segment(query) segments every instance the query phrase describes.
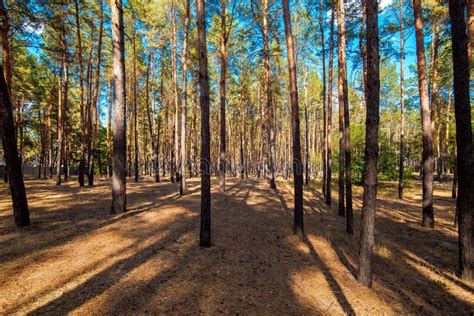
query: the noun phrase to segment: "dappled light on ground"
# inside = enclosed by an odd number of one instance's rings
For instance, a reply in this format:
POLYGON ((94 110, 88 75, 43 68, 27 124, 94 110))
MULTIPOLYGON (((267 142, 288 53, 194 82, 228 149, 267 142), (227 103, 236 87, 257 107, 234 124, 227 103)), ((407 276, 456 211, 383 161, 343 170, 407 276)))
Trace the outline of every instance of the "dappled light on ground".
POLYGON ((2 186, 0 222, 0 313, 56 313, 79 312, 83 314, 171 313, 308 314, 373 314, 428 313, 463 314, 473 310, 474 286, 458 279, 454 273, 457 258, 456 231, 452 226, 454 203, 446 194, 448 185, 437 185, 435 205, 437 228, 432 231, 420 227, 420 197, 415 195, 417 188, 407 189, 407 199, 401 202, 389 193, 396 185, 381 185, 377 220, 374 287, 368 290, 356 281, 361 187, 355 187, 355 235, 351 237, 344 233, 344 219, 338 216, 336 200, 331 208, 326 206, 315 188, 320 186, 314 182, 305 192, 305 215, 306 235, 302 240, 292 235, 293 201, 291 184, 282 180, 278 181, 278 190, 270 190, 265 180, 228 178, 226 193, 219 193, 213 185, 212 208, 213 247, 206 249, 198 248, 200 200, 199 182, 198 178, 189 180, 189 194, 178 196, 178 186, 169 182, 157 183, 147 180, 127 184, 129 212, 122 214, 110 215, 111 196, 109 184, 102 178, 95 187, 79 188, 74 180, 60 187, 49 181, 26 181, 33 225, 21 230, 14 227, 6 187, 2 186))

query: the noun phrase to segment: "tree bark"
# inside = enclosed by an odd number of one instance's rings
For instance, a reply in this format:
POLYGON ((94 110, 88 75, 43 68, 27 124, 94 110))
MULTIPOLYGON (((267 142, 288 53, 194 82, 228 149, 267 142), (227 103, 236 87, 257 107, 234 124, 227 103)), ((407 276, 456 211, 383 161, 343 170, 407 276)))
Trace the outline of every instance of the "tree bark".
MULTIPOLYGON (((328 170, 328 112, 326 96, 327 87, 326 86, 326 57, 325 48, 324 23, 323 14, 324 10, 323 5, 323 0, 319 0, 319 24, 321 40, 322 69, 323 79, 322 77, 323 85, 322 97, 323 101, 323 131, 324 147, 322 153, 323 167, 322 190, 323 194, 326 199, 327 193, 327 186, 328 176, 327 178, 328 170)), ((315 120, 316 123, 316 117, 315 120)), ((316 134, 316 128, 315 131, 316 134)))
POLYGON ((301 155, 300 132, 299 107, 298 102, 298 94, 295 49, 294 39, 292 34, 290 10, 288 0, 282 0, 283 14, 286 39, 288 65, 289 79, 289 87, 291 107, 293 147, 293 162, 294 184, 294 233, 303 237, 304 231, 303 208, 303 168, 301 155))
POLYGON ((3 0, 0 0, 0 16, 2 24, 1 32, 2 40, 2 66, 0 66, 0 130, 2 141, 6 166, 6 172, 8 176, 12 200, 15 223, 18 227, 22 227, 30 225, 30 220, 27 200, 25 188, 23 180, 21 160, 18 155, 17 140, 15 136, 15 131, 12 107, 10 95, 12 81, 11 72, 11 53, 8 40, 9 24, 8 15, 4 5, 3 0))
POLYGON ((79 172, 78 181, 80 186, 84 186, 84 180, 85 158, 85 147, 84 149, 86 132, 85 129, 85 115, 84 92, 84 77, 83 62, 82 41, 80 23, 80 17, 78 0, 74 0, 75 10, 75 16, 77 39, 77 55, 79 67, 79 76, 80 98, 80 155, 79 172))
MULTIPOLYGON (((344 99, 343 76, 342 72, 343 70, 342 66, 345 62, 342 58, 342 53, 343 51, 341 47, 342 46, 341 35, 342 37, 341 22, 342 20, 340 10, 341 5, 340 2, 344 0, 336 0, 337 6, 338 39, 338 106, 339 128, 339 150, 338 173, 338 186, 339 190, 338 195, 338 199, 339 203, 338 208, 338 213, 341 217, 346 215, 345 204, 345 185, 344 178, 345 172, 344 165, 345 167, 344 158, 345 147, 344 126, 344 99)), ((344 6, 343 2, 342 6, 344 6)))
POLYGON ((226 157, 226 111, 225 107, 226 103, 226 84, 227 62, 227 38, 228 40, 226 17, 226 0, 221 0, 220 7, 221 5, 221 28, 220 51, 220 80, 219 84, 220 106, 220 136, 219 159, 219 192, 224 192, 225 190, 226 157))
POLYGON ((473 231, 474 225, 474 216, 472 216, 474 205, 474 172, 473 149, 472 127, 469 85, 469 66, 468 43, 465 15, 465 5, 463 0, 449 0, 449 10, 451 25, 454 90, 454 101, 456 125, 457 170, 461 171, 458 175, 459 186, 456 206, 458 223, 459 245, 459 268, 461 276, 465 279, 472 281, 474 278, 474 254, 472 249, 474 241, 473 231))
POLYGON ((200 236, 200 247, 211 247, 211 212, 210 167, 210 137, 209 114, 209 106, 210 102, 209 95, 209 86, 208 63, 207 53, 206 30, 206 21, 205 4, 204 0, 197 0, 197 18, 198 40, 199 68, 200 97, 201 111, 201 159, 200 163, 201 179, 201 213, 200 236))
POLYGON ((274 111, 272 91, 272 82, 270 62, 270 52, 268 36, 269 31, 268 18, 269 11, 268 6, 268 0, 262 0, 262 28, 261 28, 263 40, 264 78, 266 101, 266 110, 268 114, 267 130, 268 140, 268 153, 267 157, 270 175, 269 183, 271 189, 276 189, 275 174, 275 139, 274 116, 274 111))
POLYGON ((174 147, 173 145, 171 160, 172 160, 171 173, 171 182, 174 182, 174 177, 176 174, 176 181, 179 181, 179 172, 180 168, 179 155, 179 133, 178 129, 179 121, 179 109, 178 92, 177 73, 176 52, 177 48, 176 37, 176 23, 175 18, 176 12, 174 0, 172 2, 171 32, 171 38, 172 80, 173 101, 174 111, 175 109, 174 116, 173 131, 174 147))
POLYGON ((190 11, 190 0, 186 0, 186 15, 185 20, 184 31, 184 35, 182 51, 182 89, 181 96, 182 94, 181 105, 181 135, 180 162, 181 160, 180 169, 180 195, 186 194, 186 178, 185 171, 187 159, 186 156, 186 124, 187 102, 187 45, 189 29, 190 11))
POLYGON ((334 2, 335 1, 331 0, 331 8, 332 6, 331 15, 330 36, 329 59, 328 89, 328 98, 327 121, 327 135, 326 150, 327 160, 326 191, 326 196, 325 203, 330 206, 332 202, 332 191, 331 193, 332 183, 332 125, 333 97, 333 71, 334 49, 334 22, 335 18, 334 7, 334 2))
POLYGON ((112 26, 112 35, 113 49, 112 47, 113 61, 114 89, 114 109, 113 160, 112 199, 112 205, 111 212, 113 213, 126 211, 126 118, 126 92, 125 88, 124 35, 123 17, 122 0, 111 0, 112 26))
POLYGON ((401 119, 400 130, 400 142, 399 147, 400 152, 399 155, 399 170, 398 193, 399 199, 403 199, 404 177, 404 151, 405 125, 404 92, 404 41, 404 31, 403 8, 403 0, 400 0, 400 50, 400 115, 401 119))
POLYGON ((366 143, 365 148, 364 186, 362 213, 362 224, 360 237, 359 268, 357 279, 361 283, 368 287, 372 286, 372 266, 373 250, 375 243, 374 239, 377 187, 377 162, 379 149, 378 144, 379 116, 380 87, 379 70, 379 49, 378 26, 378 5, 377 0, 366 0, 367 60, 367 87, 366 94, 367 98, 366 111, 366 135, 365 139, 366 143))
POLYGON ((418 73, 418 83, 419 89, 423 144, 422 157, 422 206, 423 212, 422 227, 434 228, 433 193, 433 138, 429 100, 427 77, 424 43, 423 26, 421 11, 421 0, 413 0, 413 5, 415 24, 416 50, 418 73))
POLYGON ((346 62, 346 42, 345 19, 345 13, 344 0, 338 0, 338 13, 337 17, 338 21, 338 63, 339 69, 338 79, 339 101, 339 106, 343 105, 344 126, 343 131, 343 145, 344 155, 345 193, 346 195, 345 200, 346 232, 351 235, 353 234, 353 221, 352 198, 351 162, 350 139, 350 123, 349 112, 348 91, 346 62))

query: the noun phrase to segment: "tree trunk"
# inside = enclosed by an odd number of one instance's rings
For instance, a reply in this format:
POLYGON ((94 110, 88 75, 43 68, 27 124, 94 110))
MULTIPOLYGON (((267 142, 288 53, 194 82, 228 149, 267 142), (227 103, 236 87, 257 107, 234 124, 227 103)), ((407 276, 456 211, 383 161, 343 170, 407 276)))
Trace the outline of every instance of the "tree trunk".
POLYGON ((79 69, 79 76, 80 98, 80 138, 79 136, 80 144, 80 155, 79 172, 78 181, 80 186, 84 186, 84 180, 85 158, 85 147, 84 149, 86 131, 85 130, 85 115, 84 92, 84 78, 83 61, 82 42, 80 25, 80 17, 78 0, 74 0, 75 10, 75 17, 77 37, 77 42, 78 47, 77 49, 79 69))
POLYGON ((113 160, 112 199, 112 205, 111 212, 113 213, 126 211, 126 175, 125 171, 126 167, 126 101, 125 78, 124 45, 124 34, 123 17, 122 0, 111 0, 112 25, 113 55, 114 94, 114 113, 113 156, 113 160))
POLYGON ((200 236, 200 247, 211 247, 211 210, 210 155, 210 137, 209 114, 209 106, 210 102, 209 95, 209 86, 208 63, 207 53, 206 30, 206 25, 205 0, 197 0, 197 18, 198 40, 199 68, 200 95, 201 113, 201 160, 200 164, 201 176, 201 213, 200 236))
POLYGON ((332 176, 332 114, 333 104, 332 100, 333 92, 333 77, 334 43, 334 21, 335 17, 334 8, 334 1, 332 0, 331 3, 332 10, 331 11, 330 39, 329 56, 329 63, 328 86, 328 98, 327 121, 327 131, 326 152, 327 160, 326 191, 326 196, 325 203, 330 206, 332 202, 332 196, 331 192, 332 182, 331 184, 332 176))
POLYGON ((349 112, 348 91, 346 62, 346 42, 345 19, 345 15, 344 0, 339 0, 338 2, 338 13, 337 17, 338 21, 338 58, 339 72, 338 76, 339 106, 343 105, 344 124, 343 135, 344 164, 345 184, 345 191, 346 197, 345 196, 346 229, 346 233, 353 235, 353 222, 352 199, 351 161, 350 138, 350 123, 349 112))
POLYGON ((343 51, 341 38, 343 34, 341 27, 341 23, 343 20, 341 16, 340 8, 344 6, 343 0, 337 0, 337 12, 338 34, 338 104, 339 126, 339 150, 338 173, 338 189, 339 187, 338 198, 339 202, 338 209, 338 213, 341 217, 346 215, 345 204, 345 198, 344 165, 345 167, 344 158, 345 148, 344 125, 344 98, 343 77, 343 73, 345 62, 343 59, 343 51))
POLYGON ((112 157, 111 153, 112 149, 111 142, 111 120, 113 104, 114 102, 112 93, 114 92, 112 90, 113 80, 110 80, 109 83, 108 87, 109 99, 107 113, 107 125, 106 136, 107 158, 107 178, 111 177, 112 166, 111 157, 112 157))
POLYGON ((177 74, 176 51, 177 47, 176 38, 176 23, 175 19, 176 11, 174 3, 174 0, 172 2, 171 34, 171 39, 172 79, 173 104, 175 111, 174 116, 173 133, 174 145, 172 150, 172 154, 171 158, 172 162, 171 171, 171 181, 174 182, 174 175, 176 175, 176 181, 179 181, 179 169, 180 171, 179 162, 179 134, 178 130, 179 120, 179 110, 178 91, 177 74))
POLYGON ((421 0, 413 0, 413 6, 415 21, 416 51, 417 57, 419 94, 420 98, 420 104, 423 139, 422 162, 422 185, 423 189, 422 206, 423 212, 422 227, 434 228, 433 194, 433 136, 431 122, 431 116, 429 102, 426 65, 424 46, 423 24, 421 12, 421 0))
POLYGON ((292 33, 291 22, 291 18, 288 0, 282 0, 283 14, 286 39, 289 77, 289 90, 290 94, 292 125, 293 147, 293 162, 294 184, 294 233, 303 237, 304 231, 303 208, 303 169, 301 155, 300 132, 299 107, 298 102, 297 74, 296 67, 294 40, 292 33))
POLYGON ((187 159, 186 156, 186 124, 187 102, 187 45, 189 29, 190 11, 190 0, 186 0, 186 11, 184 36, 182 50, 182 81, 181 120, 181 135, 180 162, 181 160, 180 169, 180 195, 186 194, 186 178, 185 171, 187 159))
POLYGON ((399 146, 400 150, 399 157, 399 172, 398 193, 399 199, 403 199, 404 160, 404 146, 405 128, 404 89, 404 32, 403 9, 403 0, 400 0, 400 115, 401 119, 400 130, 400 142, 399 146))
POLYGON ((225 190, 226 157, 226 112, 225 108, 226 102, 226 83, 227 61, 227 38, 228 40, 226 17, 226 0, 221 0, 221 13, 220 11, 221 19, 221 28, 220 51, 220 80, 219 84, 220 106, 220 136, 219 159, 219 192, 224 192, 225 190))
POLYGON ((0 128, 0 132, 2 137, 2 141, 6 166, 6 172, 8 175, 12 200, 15 223, 18 227, 22 227, 30 225, 29 211, 24 183, 23 179, 21 162, 18 155, 17 142, 15 135, 15 131, 11 100, 10 95, 12 81, 11 72, 11 53, 8 40, 9 24, 8 14, 6 12, 3 0, 0 0, 0 16, 2 24, 1 30, 2 42, 2 66, 0 66, 0 128))
POLYGON ((102 0, 99 1, 100 11, 100 18, 99 35, 97 51, 97 63, 95 77, 95 85, 92 100, 92 105, 94 116, 94 126, 91 137, 91 149, 89 161, 88 176, 88 185, 91 186, 94 184, 94 167, 95 145, 95 141, 97 137, 98 123, 99 123, 98 116, 98 111, 97 104, 99 96, 100 81, 101 59, 102 44, 103 30, 103 5, 102 0))
POLYGON ((464 1, 460 0, 449 0, 449 10, 451 26, 453 65, 454 93, 454 101, 456 125, 457 167, 460 171, 458 175, 459 186, 456 206, 458 223, 459 243, 459 267, 462 278, 471 281, 474 279, 474 254, 472 249, 474 240, 473 232, 474 226, 474 216, 472 216, 472 211, 474 207, 474 175, 473 146, 471 112, 469 90, 469 66, 468 43, 466 28, 466 22, 464 13, 465 9, 464 1))
POLYGON ((134 181, 137 182, 139 181, 139 154, 138 131, 138 107, 137 92, 138 84, 137 63, 136 40, 136 31, 134 26, 133 31, 133 90, 133 123, 134 129, 133 127, 134 137, 134 181))
MULTIPOLYGON (((319 0, 319 24, 321 40, 322 70, 323 92, 322 90, 323 104, 323 131, 324 147, 322 153, 323 168, 322 189, 323 195, 327 198, 328 164, 328 115, 329 115, 327 106, 326 93, 327 89, 326 84, 326 59, 325 46, 324 25, 323 14, 324 10, 323 6, 323 0, 319 0)), ((316 123, 316 116, 315 121, 316 123)), ((315 131, 316 134, 316 128, 315 131)))
POLYGON ((359 268, 357 279, 361 283, 368 287, 372 286, 372 266, 373 250, 375 243, 374 238, 377 186, 377 162, 379 149, 378 144, 379 116, 380 87, 379 72, 379 49, 378 26, 378 5, 377 0, 366 0, 367 60, 367 77, 366 94, 367 98, 366 111, 366 135, 365 139, 366 143, 365 148, 364 186, 362 213, 362 224, 360 237, 359 268))
POLYGON ((275 174, 275 139, 274 116, 274 107, 272 103, 272 83, 270 61, 270 53, 268 35, 269 31, 268 18, 269 11, 268 6, 268 0, 262 0, 262 28, 261 28, 263 40, 264 76, 265 91, 266 97, 266 104, 268 116, 268 120, 267 124, 268 146, 267 157, 270 175, 270 186, 272 189, 276 189, 275 174))

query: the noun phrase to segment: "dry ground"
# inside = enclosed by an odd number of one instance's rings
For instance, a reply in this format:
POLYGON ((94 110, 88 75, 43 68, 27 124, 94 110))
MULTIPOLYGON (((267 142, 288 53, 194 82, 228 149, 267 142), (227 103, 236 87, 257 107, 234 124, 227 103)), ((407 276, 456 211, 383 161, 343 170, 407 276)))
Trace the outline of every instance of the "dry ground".
POLYGON ((355 187, 355 236, 347 236, 344 231, 344 219, 338 216, 336 199, 331 209, 325 206, 319 194, 308 188, 305 192, 305 220, 306 238, 301 240, 292 235, 292 204, 291 184, 280 179, 277 192, 270 190, 264 180, 228 178, 227 193, 219 194, 213 186, 212 208, 213 247, 205 249, 198 248, 199 212, 200 208, 199 179, 189 180, 190 193, 179 198, 177 185, 166 182, 156 184, 147 179, 139 183, 128 182, 128 213, 109 215, 111 189, 105 180, 100 180, 97 186, 81 188, 73 180, 58 188, 52 181, 30 180, 26 181, 33 225, 20 230, 14 227, 9 197, 5 185, 1 186, 0 207, 0 314, 129 314, 133 313, 210 314, 226 313, 242 314, 468 314, 474 311, 474 285, 465 283, 455 276, 457 257, 456 232, 453 227, 454 203, 449 197, 449 184, 437 185, 435 207, 437 225, 435 231, 420 228, 420 189, 407 189, 407 199, 401 202, 396 197, 395 184, 381 184, 377 225, 374 287, 369 289, 358 284, 354 277, 357 261, 361 188, 355 187))

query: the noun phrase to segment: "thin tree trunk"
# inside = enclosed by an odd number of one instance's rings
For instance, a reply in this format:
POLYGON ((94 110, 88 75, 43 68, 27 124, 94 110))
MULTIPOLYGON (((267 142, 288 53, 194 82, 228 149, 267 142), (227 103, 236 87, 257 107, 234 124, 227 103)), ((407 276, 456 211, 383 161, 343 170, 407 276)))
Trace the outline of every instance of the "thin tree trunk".
POLYGON ((334 2, 335 1, 331 0, 331 8, 332 6, 331 15, 330 36, 329 59, 328 89, 328 98, 327 121, 327 131, 326 154, 327 156, 326 195, 325 203, 330 206, 332 202, 331 186, 332 188, 332 126, 333 94, 333 71, 334 49, 334 22, 335 18, 334 7, 334 2))
POLYGON ((351 159, 350 136, 350 123, 349 112, 348 91, 346 61, 346 42, 345 19, 345 13, 344 2, 343 0, 339 0, 338 11, 338 53, 339 75, 338 86, 339 84, 339 105, 343 104, 344 120, 344 131, 343 135, 344 139, 343 145, 344 151, 344 163, 345 185, 345 191, 346 197, 345 196, 346 229, 346 233, 353 235, 353 222, 352 199, 351 159))
POLYGON ((138 86, 137 69, 137 63, 136 40, 136 31, 134 26, 133 31, 133 121, 134 129, 133 127, 134 137, 134 181, 137 182, 139 181, 139 153, 138 132, 138 109, 137 90, 138 86))
POLYGON ((262 28, 261 28, 263 40, 264 75, 265 81, 264 80, 265 87, 267 114, 268 112, 268 120, 267 124, 268 128, 267 132, 268 138, 268 153, 267 157, 270 175, 270 186, 272 189, 276 189, 275 174, 275 139, 274 116, 274 107, 272 103, 273 99, 272 92, 272 82, 270 62, 270 53, 268 35, 269 31, 268 18, 269 13, 268 4, 268 0, 262 0, 262 28))
POLYGON ((456 206, 458 223, 459 245, 459 269, 462 278, 471 281, 474 279, 474 254, 473 248, 474 238, 473 234, 474 224, 474 217, 472 213, 474 206, 474 172, 473 149, 472 126, 469 90, 469 61, 468 42, 465 17, 464 13, 465 9, 464 1, 460 0, 449 0, 449 10, 451 26, 453 66, 454 90, 454 99, 456 126, 457 168, 460 171, 458 175, 459 187, 456 206))
POLYGON ((400 132, 400 138, 399 169, 399 174, 398 193, 399 199, 403 199, 403 195, 404 167, 404 146, 405 128, 404 89, 404 32, 403 9, 403 0, 400 0, 400 63, 400 115, 401 119, 400 132))
POLYGON ((292 113, 293 156, 294 190, 294 233, 303 237, 304 231, 303 206, 303 168, 301 156, 300 129, 297 78, 295 48, 294 39, 292 34, 290 10, 288 0, 282 0, 283 14, 285 29, 289 77, 289 88, 292 113))
POLYGON ((186 15, 185 19, 184 32, 185 32, 183 41, 182 52, 182 89, 181 96, 182 94, 181 115, 181 135, 180 162, 181 160, 180 169, 180 194, 182 195, 186 194, 186 178, 185 171, 187 159, 186 156, 186 124, 187 102, 187 45, 189 29, 190 11, 190 0, 186 0, 186 15))
MULTIPOLYGON (((328 176, 328 125, 328 107, 326 97, 326 93, 327 89, 326 84, 326 60, 325 45, 324 26, 323 13, 324 9, 323 0, 319 0, 319 24, 321 40, 322 63, 323 85, 322 98, 323 96, 323 131, 324 147, 322 152, 323 168, 322 189, 323 195, 327 198, 327 188, 328 176)), ((316 123, 316 116, 315 118, 315 125, 316 123)), ((315 132, 316 134, 316 127, 315 132)))
POLYGON ((197 0, 197 18, 198 40, 199 68, 200 95, 201 113, 201 160, 200 164, 201 176, 201 213, 200 236, 200 247, 211 247, 211 214, 210 165, 210 137, 209 114, 209 106, 210 102, 209 95, 209 86, 208 63, 207 53, 206 30, 206 21, 205 4, 204 0, 197 0))
POLYGON ((413 6, 415 21, 416 49, 418 72, 418 84, 419 88, 422 131, 423 135, 422 166, 422 185, 423 189, 422 206, 423 212, 422 227, 434 228, 433 194, 433 136, 431 122, 431 116, 429 102, 426 65, 424 46, 423 24, 421 12, 421 0, 413 0, 413 6))
POLYGON ((111 178, 112 164, 111 157, 112 157, 111 153, 112 149, 111 142, 111 124, 112 124, 111 120, 113 104, 114 104, 112 86, 114 81, 110 79, 108 87, 109 98, 107 114, 107 126, 106 135, 107 157, 107 178, 111 178))
POLYGON ((113 157, 114 161, 113 166, 112 193, 112 205, 111 212, 113 213, 126 211, 126 116, 126 102, 124 48, 124 34, 123 17, 122 0, 111 0, 112 23, 113 57, 114 93, 114 114, 113 157))
POLYGON ((366 7, 367 53, 367 82, 366 89, 367 102, 366 106, 367 110, 366 119, 366 134, 364 178, 364 186, 362 213, 362 224, 360 238, 359 262, 358 281, 366 286, 371 287, 372 283, 372 266, 373 250, 375 243, 374 236, 377 188, 377 162, 379 149, 378 144, 379 116, 380 87, 379 72, 379 49, 378 26, 378 5, 377 0, 366 0, 366 7))
POLYGON ((174 175, 176 175, 176 181, 179 181, 179 172, 180 168, 179 155, 179 134, 178 130, 179 120, 179 112, 178 89, 177 77, 176 48, 176 23, 175 19, 176 11, 174 3, 174 0, 172 2, 171 34, 171 39, 172 79, 173 100, 173 104, 175 111, 174 115, 173 134, 174 144, 172 152, 171 181, 174 182, 174 175))
POLYGON ((85 157, 85 147, 84 149, 86 131, 85 130, 85 116, 84 93, 84 78, 83 61, 82 42, 80 25, 80 17, 78 0, 74 0, 75 10, 75 16, 77 39, 77 43, 78 47, 77 49, 79 69, 79 76, 80 98, 80 138, 79 136, 80 144, 80 155, 79 172, 78 181, 80 186, 84 186, 84 179, 85 157))
POLYGON ((97 104, 99 96, 100 81, 101 59, 102 44, 103 30, 103 5, 102 0, 99 1, 100 11, 100 18, 99 35, 97 53, 97 63, 95 77, 95 86, 92 99, 92 104, 94 116, 95 123, 94 124, 93 132, 91 136, 91 148, 88 171, 89 171, 88 181, 88 185, 91 186, 94 184, 94 167, 95 145, 95 141, 97 137, 98 124, 99 122, 98 117, 98 113, 97 104))
POLYGON ((337 6, 338 41, 338 104, 339 126, 339 146, 338 177, 338 189, 339 187, 338 198, 339 203, 338 208, 338 213, 341 217, 346 215, 345 202, 345 198, 344 165, 345 167, 344 158, 345 148, 344 125, 344 101, 343 74, 345 62, 343 59, 343 51, 341 38, 343 34, 341 27, 341 23, 343 20, 340 10, 344 5, 343 0, 336 0, 337 6))

